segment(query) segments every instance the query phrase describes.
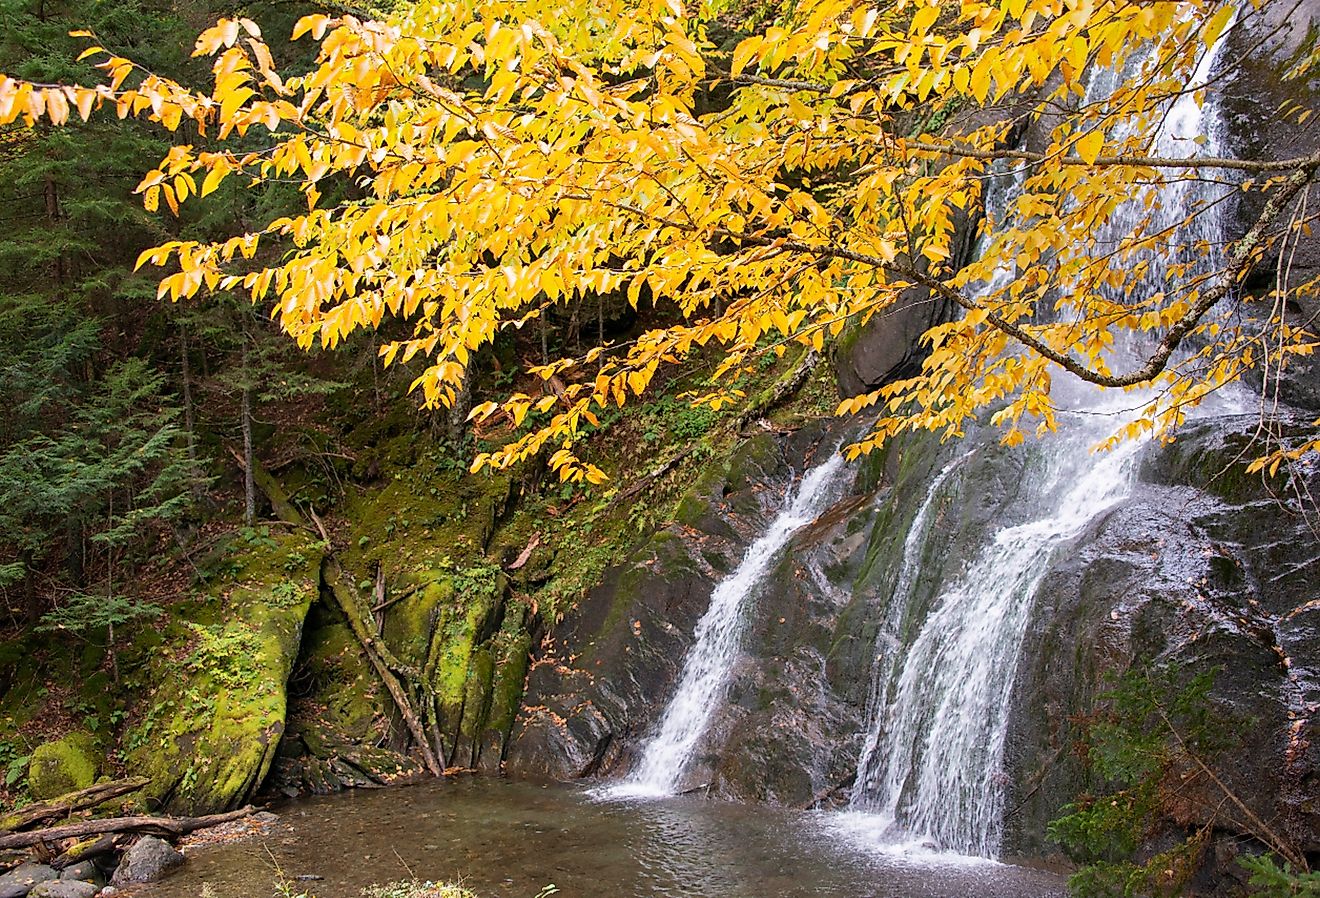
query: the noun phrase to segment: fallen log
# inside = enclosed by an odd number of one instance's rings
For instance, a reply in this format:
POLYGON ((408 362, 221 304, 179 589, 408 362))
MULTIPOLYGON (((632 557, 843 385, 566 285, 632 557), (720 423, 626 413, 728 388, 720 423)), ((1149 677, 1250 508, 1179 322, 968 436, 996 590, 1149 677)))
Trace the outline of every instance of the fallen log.
POLYGON ((141 815, 95 819, 75 823, 0 836, 0 849, 24 848, 65 839, 112 833, 135 833, 177 838, 195 831, 240 819, 252 814, 256 809, 249 805, 234 811, 197 817, 172 817, 141 815))
POLYGON ((754 420, 766 414, 780 405, 799 391, 820 362, 823 357, 812 348, 804 353, 796 367, 778 381, 773 387, 754 398, 742 412, 735 419, 732 425, 733 433, 739 433, 754 420))
POLYGON ((0 817, 0 834, 27 829, 34 825, 65 817, 73 813, 95 807, 107 801, 139 791, 151 782, 147 777, 134 777, 95 785, 63 795, 47 801, 33 804, 9 814, 0 817))
POLYGON ((49 865, 57 870, 62 870, 74 864, 117 851, 119 847, 117 837, 111 834, 90 837, 84 841, 78 842, 67 848, 52 860, 49 865))

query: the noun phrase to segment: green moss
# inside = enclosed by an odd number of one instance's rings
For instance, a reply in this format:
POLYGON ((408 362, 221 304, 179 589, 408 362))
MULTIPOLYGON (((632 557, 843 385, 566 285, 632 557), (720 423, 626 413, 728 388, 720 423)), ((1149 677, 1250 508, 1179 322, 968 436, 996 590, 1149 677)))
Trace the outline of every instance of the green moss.
POLYGON ((300 662, 302 675, 308 679, 305 687, 322 708, 325 722, 358 741, 374 741, 381 736, 376 727, 379 708, 390 700, 384 696, 378 679, 361 652, 359 643, 342 617, 331 617, 322 610, 324 606, 314 606, 313 617, 329 619, 309 619, 300 662))
POLYGON ((151 697, 149 709, 126 736, 127 768, 152 778, 149 795, 165 801, 171 809, 193 813, 241 804, 260 783, 268 770, 284 727, 287 681, 300 647, 302 625, 319 586, 319 547, 305 535, 296 532, 240 548, 237 580, 223 579, 211 586, 211 594, 171 623, 167 631, 168 648, 158 654, 152 677, 159 685, 151 697))
POLYGON ((463 736, 471 740, 477 739, 485 728, 490 710, 495 663, 491 651, 487 648, 481 647, 473 650, 466 680, 462 720, 460 726, 460 731, 463 736))
POLYGON ((495 597, 492 593, 474 593, 458 597, 457 603, 445 609, 435 629, 431 650, 434 666, 429 679, 441 705, 448 713, 462 703, 470 660, 477 636, 483 624, 493 609, 495 597))
POLYGON ((28 780, 29 790, 33 798, 41 800, 55 798, 64 794, 91 786, 96 780, 99 755, 93 738, 85 733, 71 733, 56 741, 43 744, 32 753, 28 770, 28 780))
POLYGON ((487 729, 496 732, 505 737, 510 733, 522 700, 526 678, 530 662, 531 636, 520 628, 509 633, 503 643, 500 662, 497 667, 491 690, 491 701, 487 729))
POLYGON ((431 641, 433 626, 439 612, 453 602, 454 589, 452 579, 445 573, 436 571, 427 573, 425 586, 414 591, 412 595, 390 607, 386 614, 383 635, 397 656, 407 663, 420 666, 425 663, 431 641))

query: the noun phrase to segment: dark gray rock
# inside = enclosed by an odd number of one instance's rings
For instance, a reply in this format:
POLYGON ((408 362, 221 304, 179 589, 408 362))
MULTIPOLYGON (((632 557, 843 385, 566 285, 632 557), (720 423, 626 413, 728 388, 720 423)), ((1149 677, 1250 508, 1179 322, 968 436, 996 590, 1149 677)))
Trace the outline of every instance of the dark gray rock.
POLYGON ((880 312, 864 325, 855 326, 844 336, 834 354, 835 372, 841 396, 850 396, 866 392, 888 382, 917 373, 926 353, 918 340, 926 330, 949 319, 953 310, 948 303, 931 297, 928 290, 914 289, 906 292, 893 306, 880 312))
POLYGON ((0 898, 24 898, 36 885, 58 878, 58 873, 52 868, 43 864, 25 863, 0 876, 0 898))
POLYGON ((112 884, 116 886, 157 881, 174 869, 184 863, 186 857, 167 842, 154 836, 146 836, 136 842, 124 855, 111 880, 112 884))
MULTIPOLYGON (((1187 676, 1212 668, 1219 669, 1211 695, 1212 715, 1228 742, 1213 760, 1221 781, 1258 816, 1306 851, 1320 849, 1320 756, 1314 708, 1320 706, 1320 686, 1310 672, 1320 669, 1320 610, 1312 601, 1320 567, 1320 547, 1299 510, 1271 496, 1256 477, 1247 477, 1240 461, 1252 421, 1209 422, 1192 428, 1176 444, 1150 454, 1136 495, 1119 509, 1093 525, 1074 552, 1060 559, 1040 589, 1034 623, 1023 651, 1008 745, 1012 786, 1009 838, 1018 852, 1038 856, 1055 850, 1044 839, 1045 825, 1068 802, 1090 786, 1073 747, 1083 734, 1078 722, 1094 710, 1110 676, 1155 665, 1185 671, 1187 676)), ((1216 783, 1195 776, 1173 790, 1166 826, 1195 828, 1209 823, 1227 797, 1216 783)), ((1320 472, 1312 472, 1303 489, 1320 487, 1320 472)))
MULTIPOLYGON (((1309 77, 1284 77, 1310 49, 1320 26, 1320 0, 1291 0, 1285 3, 1264 3, 1259 9, 1243 5, 1239 23, 1230 34, 1224 58, 1230 61, 1221 103, 1226 113, 1226 140, 1230 153, 1247 159, 1280 160, 1306 157, 1320 150, 1320 130, 1313 119, 1299 124, 1297 112, 1320 107, 1320 72, 1312 71, 1309 77)), ((1262 258, 1247 285, 1247 293, 1262 296, 1274 290, 1278 282, 1285 282, 1291 290, 1320 276, 1320 229, 1300 235, 1288 243, 1286 257, 1280 263, 1280 244, 1262 258)), ((1282 401, 1313 411, 1320 410, 1320 358, 1293 357, 1279 384, 1282 401)), ((1315 329, 1320 304, 1314 295, 1291 293, 1285 311, 1288 324, 1315 329)), ((1259 192, 1245 194, 1234 210, 1233 235, 1246 233, 1262 210, 1264 199, 1259 192)), ((1249 326, 1260 327, 1274 304, 1268 299, 1241 307, 1249 326)), ((1314 206, 1315 186, 1310 191, 1314 206)))
POLYGON ((506 759, 507 770, 517 775, 563 779, 625 772, 634 761, 634 751, 667 703, 697 622, 706 609, 714 582, 737 563, 750 539, 761 530, 801 460, 818 447, 821 433, 814 431, 783 441, 767 433, 749 440, 734 459, 707 472, 681 503, 677 522, 647 539, 569 614, 530 669, 524 705, 515 724, 506 759))
POLYGON ((29 893, 30 898, 92 898, 101 890, 101 886, 95 883, 77 880, 59 880, 40 883, 29 893))
POLYGON ((89 860, 77 863, 63 869, 60 873, 60 879, 65 880, 96 882, 102 882, 101 872, 93 861, 89 860))

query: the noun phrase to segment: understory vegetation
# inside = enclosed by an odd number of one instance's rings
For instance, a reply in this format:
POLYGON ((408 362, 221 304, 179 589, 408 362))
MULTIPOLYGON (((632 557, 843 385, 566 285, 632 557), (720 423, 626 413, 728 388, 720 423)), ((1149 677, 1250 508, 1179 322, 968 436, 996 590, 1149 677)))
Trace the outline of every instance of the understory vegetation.
POLYGON ((1212 707, 1209 697, 1217 671, 1209 670, 1193 675, 1175 668, 1151 668, 1124 673, 1100 699, 1100 711, 1084 723, 1086 740, 1079 745, 1092 786, 1050 824, 1049 834, 1080 867, 1069 877, 1070 890, 1080 898, 1126 898, 1182 895, 1206 866, 1207 853, 1213 851, 1218 823, 1251 835, 1237 838, 1236 860, 1253 895, 1269 898, 1320 895, 1320 875, 1295 865, 1305 861, 1214 772, 1226 754, 1237 749, 1231 734, 1252 721, 1229 719, 1212 707), (1189 831, 1170 824, 1187 795, 1208 780, 1221 817, 1189 831))

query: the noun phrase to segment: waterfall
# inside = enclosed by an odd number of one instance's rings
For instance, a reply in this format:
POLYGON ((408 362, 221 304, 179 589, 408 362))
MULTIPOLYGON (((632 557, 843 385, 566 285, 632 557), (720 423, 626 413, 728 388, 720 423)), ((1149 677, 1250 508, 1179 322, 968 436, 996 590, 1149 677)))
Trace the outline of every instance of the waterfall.
MULTIPOLYGON (((1131 495, 1141 443, 1129 441, 1104 455, 1092 455, 1091 448, 1111 434, 1124 412, 1140 402, 1122 394, 1110 395, 1072 378, 1062 392, 1075 400, 1066 431, 1029 450, 1025 496, 1015 500, 1011 523, 989 536, 964 572, 941 586, 929 613, 905 650, 898 631, 915 599, 915 566, 921 563, 928 513, 960 459, 942 469, 933 480, 909 532, 878 645, 868 725, 850 803, 854 810, 867 812, 870 829, 888 844, 931 842, 940 850, 993 858, 999 855, 1005 794, 1003 756, 1019 655, 1031 620, 1035 595, 1055 555, 1083 533, 1090 523, 1131 495)), ((1179 224, 1188 213, 1215 203, 1224 195, 1213 186, 1189 178, 1158 187, 1159 213, 1144 226, 1169 230, 1167 246, 1147 255, 1146 287, 1151 295, 1164 290, 1168 265, 1200 255, 1213 263, 1215 243, 1222 237, 1222 215, 1198 215, 1190 228, 1179 224)), ((1219 126, 1212 105, 1198 106, 1191 93, 1206 84, 1224 44, 1224 37, 1200 59, 1186 91, 1171 103, 1150 142, 1158 153, 1218 155, 1219 126)), ((1117 240, 1139 228, 1148 212, 1139 199, 1119 209, 1097 241, 1117 240)), ((1105 97, 1112 88, 1113 73, 1093 74, 1090 93, 1105 97)), ((980 291, 992 291, 1013 273, 1003 265, 980 291)))
POLYGON ((998 852, 1004 793, 1001 771, 1009 705, 1021 646, 1029 622, 1035 593, 1057 549, 1079 535, 1090 521, 1125 498, 1131 489, 1138 443, 1130 442, 1096 460, 1087 451, 1109 428, 1109 423, 1093 421, 1041 448, 1044 470, 1035 471, 1031 501, 1034 513, 1026 522, 1001 529, 978 554, 965 574, 945 586, 894 676, 888 708, 874 720, 867 740, 878 746, 866 760, 881 765, 873 770, 860 768, 852 806, 872 809, 904 831, 927 837, 944 849, 990 857, 998 852))
POLYGON ((888 714, 892 705, 891 680, 902 649, 901 627, 913 595, 913 591, 920 568, 929 518, 945 483, 973 452, 967 452, 948 464, 932 479, 924 499, 912 520, 905 538, 898 573, 888 606, 885 620, 877 636, 874 662, 871 674, 871 690, 867 710, 867 733, 858 761, 858 773, 851 794, 854 803, 874 787, 873 773, 874 757, 879 745, 880 736, 889 729, 879 718, 888 714))
POLYGON ((639 766, 628 779, 606 791, 613 796, 661 796, 675 793, 730 680, 747 620, 747 607, 780 552, 796 532, 814 520, 827 507, 847 466, 842 455, 832 451, 829 458, 806 473, 765 532, 752 543, 736 569, 719 582, 712 594, 710 605, 695 629, 694 642, 686 656, 677 689, 663 715, 656 734, 646 743, 639 766))

